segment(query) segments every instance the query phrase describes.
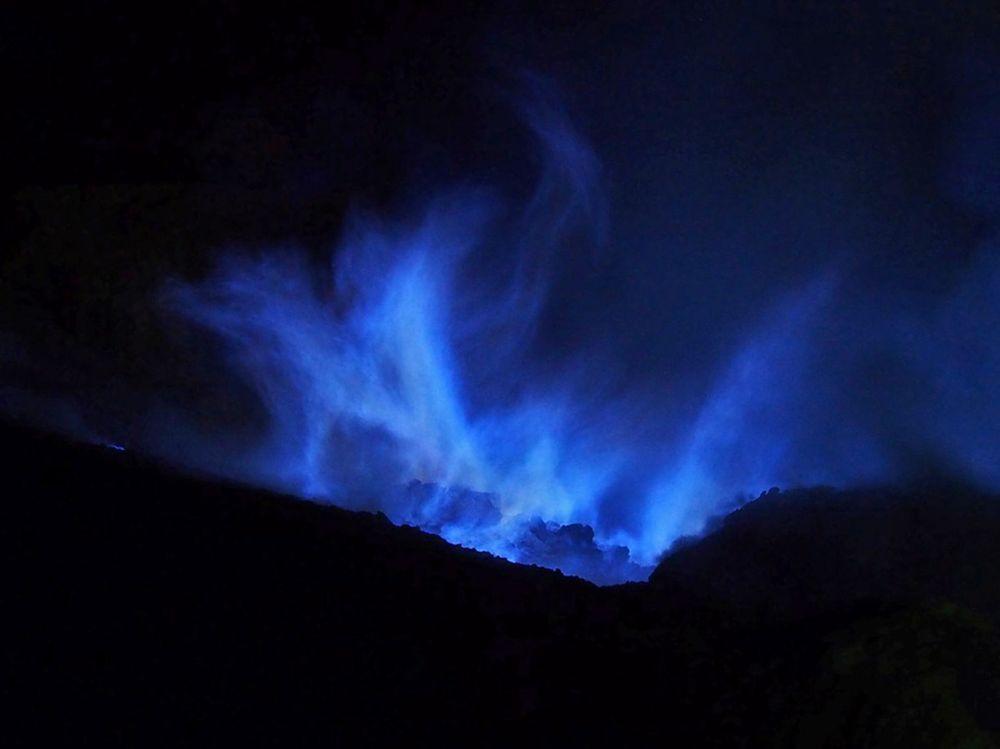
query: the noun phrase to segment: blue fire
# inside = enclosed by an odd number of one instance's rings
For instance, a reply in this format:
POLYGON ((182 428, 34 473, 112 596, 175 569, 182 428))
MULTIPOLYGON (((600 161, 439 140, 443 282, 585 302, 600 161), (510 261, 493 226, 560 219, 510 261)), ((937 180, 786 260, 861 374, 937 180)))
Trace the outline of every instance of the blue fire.
MULTIPOLYGON (((997 363, 997 340, 983 328, 982 306, 995 312, 996 263, 986 251, 978 281, 925 321, 885 314, 875 325, 867 307, 853 317, 836 304, 849 270, 833 263, 799 291, 777 298, 709 386, 693 421, 667 395, 621 385, 602 350, 585 348, 554 363, 536 357, 536 332, 553 266, 567 253, 593 252, 607 237, 605 202, 598 185, 599 161, 555 108, 537 103, 527 107, 528 121, 544 156, 538 185, 519 210, 485 187, 463 185, 429 199, 421 210, 393 219, 355 213, 325 268, 294 247, 228 252, 211 276, 197 283, 173 282, 164 293, 169 309, 218 336, 233 371, 251 385, 268 416, 268 427, 228 470, 244 478, 350 508, 384 511, 394 522, 418 525, 449 540, 519 561, 554 567, 604 583, 644 578, 663 551, 745 497, 774 485, 853 484, 897 479, 908 456, 863 413, 849 376, 870 353, 892 351, 903 338, 924 335, 924 346, 908 346, 899 356, 948 394, 939 401, 924 398, 918 411, 907 414, 907 428, 962 464, 963 473, 996 484, 994 409, 977 407, 996 375, 977 362, 997 363)), ((192 459, 218 471, 218 454, 192 459)))
MULTIPOLYGON (((396 522, 416 524, 456 542, 517 560, 554 566, 604 582, 644 578, 657 555, 677 536, 694 532, 735 490, 707 473, 701 456, 728 438, 717 412, 739 407, 733 403, 710 403, 677 467, 649 472, 650 448, 635 439, 655 412, 639 398, 625 397, 609 402, 592 384, 586 351, 562 371, 542 373, 527 354, 545 294, 548 267, 558 255, 603 234, 604 213, 595 156, 553 108, 533 106, 529 120, 546 157, 539 185, 522 210, 512 214, 487 190, 465 188, 436 197, 414 221, 391 221, 355 215, 328 268, 318 274, 302 252, 291 249, 227 254, 211 277, 196 285, 173 283, 166 296, 172 309, 219 335, 234 369, 251 384, 269 414, 270 425, 243 465, 253 465, 254 479, 299 494, 353 508, 379 509, 396 522), (601 523, 602 509, 628 476, 647 476, 647 522, 632 530, 601 523), (504 283, 495 282, 498 265, 507 273, 504 283)), ((764 372, 743 372, 737 377, 759 379, 764 372)), ((724 399, 740 398, 727 383, 724 399)))

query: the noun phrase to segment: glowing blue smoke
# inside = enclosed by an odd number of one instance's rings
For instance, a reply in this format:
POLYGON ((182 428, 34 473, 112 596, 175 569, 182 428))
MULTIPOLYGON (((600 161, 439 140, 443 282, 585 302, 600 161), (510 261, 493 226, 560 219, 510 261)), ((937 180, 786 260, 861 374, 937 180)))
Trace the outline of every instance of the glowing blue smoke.
MULTIPOLYGON (((548 267, 568 232, 602 230, 603 202, 596 185, 596 159, 552 108, 539 103, 531 106, 531 126, 546 156, 537 188, 519 215, 503 218, 500 204, 482 190, 468 189, 435 199, 415 221, 393 223, 355 215, 328 271, 319 273, 296 250, 274 250, 257 256, 235 253, 223 259, 212 277, 197 285, 173 284, 166 295, 172 309, 221 336, 234 368, 252 384, 271 420, 251 458, 256 478, 306 496, 326 499, 349 507, 380 508, 393 519, 432 529, 452 540, 519 559, 553 563, 537 548, 567 543, 557 532, 562 524, 593 520, 593 506, 617 469, 617 451, 590 439, 601 419, 580 420, 582 400, 568 388, 551 388, 523 380, 531 369, 523 354, 544 298, 548 267), (488 380, 504 382, 504 396, 493 401, 476 391, 488 380), (496 284, 496 266, 483 275, 476 266, 492 256, 509 278, 496 284)), ((606 553, 593 544, 568 554, 563 566, 586 574, 587 553, 603 567, 606 553)), ((643 574, 616 550, 613 579, 643 574)))
MULTIPOLYGON (((166 295, 174 310, 221 336, 235 366, 255 388, 270 417, 270 426, 253 455, 257 477, 283 488, 350 507, 379 508, 395 520, 435 530, 450 539, 517 559, 535 558, 523 545, 556 532, 558 525, 593 519, 591 509, 616 469, 615 451, 591 444, 586 431, 600 423, 580 424, 577 398, 567 389, 535 389, 517 381, 530 367, 518 352, 528 341, 543 298, 548 266, 566 230, 603 221, 592 153, 549 108, 535 108, 532 123, 547 156, 539 186, 520 215, 503 225, 498 205, 482 191, 470 190, 438 198, 412 223, 391 223, 355 216, 328 272, 317 274, 300 252, 275 250, 259 256, 233 254, 222 260, 213 276, 197 286, 174 284, 166 295), (478 387, 473 371, 495 379, 500 367, 510 386, 505 399, 472 405, 467 389, 478 387), (486 253, 505 250, 511 281, 504 284, 476 278, 476 266, 486 253)), ((617 550, 614 578, 642 576, 617 550)), ((603 566, 604 552, 592 545, 587 551, 603 566)), ((576 572, 588 571, 579 565, 570 553, 565 563, 576 572)))
POLYGON ((484 192, 470 191, 435 200, 416 222, 393 224, 356 216, 328 272, 317 274, 300 252, 275 250, 259 256, 233 254, 222 260, 213 276, 199 285, 174 285, 167 294, 173 309, 221 336, 235 366, 254 387, 270 417, 270 426, 252 455, 257 478, 303 495, 326 499, 348 507, 384 510, 394 521, 418 524, 459 542, 516 559, 558 566, 602 580, 635 578, 675 536, 696 530, 733 488, 710 483, 696 463, 704 451, 717 448, 719 412, 736 404, 711 402, 669 492, 659 485, 648 488, 650 520, 638 535, 614 529, 594 541, 584 532, 562 533, 562 525, 596 524, 599 505, 622 472, 650 459, 620 437, 640 431, 639 419, 654 416, 628 401, 601 404, 568 373, 558 385, 532 374, 531 364, 516 351, 525 346, 542 302, 547 266, 566 229, 585 219, 603 220, 601 202, 595 186, 596 163, 586 146, 548 109, 533 120, 548 157, 539 186, 525 210, 506 227, 484 192), (510 284, 476 282, 476 262, 505 243, 513 248, 510 284), (505 396, 485 404, 467 391, 478 386, 476 374, 508 381, 505 396), (686 514, 684 524, 664 520, 686 514))
POLYGON ((522 561, 554 566, 602 582, 644 578, 657 556, 677 538, 700 531, 707 519, 730 507, 740 493, 756 493, 774 484, 851 484, 894 479, 902 473, 895 450, 853 406, 850 380, 829 363, 861 352, 892 349, 900 339, 898 328, 910 325, 924 332, 928 354, 907 347, 914 369, 940 381, 949 398, 911 414, 908 428, 965 464, 965 472, 996 483, 995 423, 982 411, 982 455, 969 450, 967 425, 994 375, 968 360, 970 347, 987 346, 977 356, 1000 361, 976 304, 996 310, 994 260, 932 322, 901 320, 887 326, 839 320, 833 308, 841 274, 832 270, 762 313, 757 327, 711 384, 693 423, 680 428, 669 397, 605 387, 601 354, 586 350, 553 371, 533 361, 530 351, 552 266, 563 252, 584 252, 606 229, 596 158, 552 106, 529 106, 529 121, 545 156, 537 188, 520 211, 512 211, 487 190, 466 187, 432 199, 415 219, 391 221, 355 214, 329 265, 321 270, 294 248, 228 254, 210 277, 197 284, 173 284, 165 295, 172 309, 220 337, 233 368, 253 386, 269 417, 268 428, 234 474, 351 508, 382 509, 393 521, 418 525, 453 541, 522 561), (830 352, 830 341, 852 340, 848 356, 830 352), (955 346, 953 366, 943 366, 940 351, 955 346), (936 433, 955 418, 965 419, 949 435, 936 433), (954 377, 974 380, 955 388, 954 377))

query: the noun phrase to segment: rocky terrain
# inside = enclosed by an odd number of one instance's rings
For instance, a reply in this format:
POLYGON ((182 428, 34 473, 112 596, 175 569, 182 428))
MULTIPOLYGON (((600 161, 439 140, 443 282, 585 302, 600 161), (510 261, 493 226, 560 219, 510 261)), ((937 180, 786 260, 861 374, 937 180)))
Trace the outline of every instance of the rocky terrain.
POLYGON ((2 428, 4 596, 4 703, 13 706, 2 732, 7 746, 274 745, 603 746, 993 746, 1000 735, 1000 596, 996 587, 1000 510, 995 498, 942 483, 903 490, 770 492, 729 516, 713 534, 672 551, 647 582, 609 588, 452 546, 431 534, 393 525, 379 515, 355 513, 175 473, 130 453, 70 442, 7 423, 2 428))

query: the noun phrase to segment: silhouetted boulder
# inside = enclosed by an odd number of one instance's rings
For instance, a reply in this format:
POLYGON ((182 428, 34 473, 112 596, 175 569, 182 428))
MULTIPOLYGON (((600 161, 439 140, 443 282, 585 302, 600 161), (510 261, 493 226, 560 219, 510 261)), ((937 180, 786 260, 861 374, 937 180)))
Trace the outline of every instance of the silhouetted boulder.
POLYGON ((501 515, 497 505, 497 497, 492 494, 474 491, 463 487, 450 487, 413 480, 405 489, 407 504, 411 509, 412 520, 421 527, 432 532, 438 532, 447 527, 453 525, 474 529, 492 526, 501 521, 501 515))

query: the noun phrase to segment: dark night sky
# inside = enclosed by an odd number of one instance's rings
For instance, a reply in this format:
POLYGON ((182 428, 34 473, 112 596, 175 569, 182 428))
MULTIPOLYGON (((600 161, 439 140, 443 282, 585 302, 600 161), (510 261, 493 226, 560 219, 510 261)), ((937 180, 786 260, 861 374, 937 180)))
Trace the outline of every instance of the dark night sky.
MULTIPOLYGON (((605 8, 503 4, 478 10, 379 4, 334 15, 303 6, 272 15, 228 3, 189 4, 184 11, 99 2, 84 9, 6 9, 8 86, 16 146, 5 170, 15 183, 230 181, 337 201, 379 202, 418 186, 469 175, 518 187, 530 178, 530 164, 509 155, 526 144, 503 100, 504 74, 527 67, 553 79, 603 165, 614 232, 600 255, 570 252, 553 309, 573 311, 551 318, 552 335, 577 340, 603 328, 621 338, 630 368, 650 372, 650 363, 704 352, 704 364, 726 346, 726 329, 740 322, 734 308, 754 309, 834 256, 855 257, 861 283, 939 290, 970 255, 986 229, 981 207, 950 180, 958 123, 994 70, 996 14, 990 4, 876 3, 761 4, 691 3, 617 3, 605 8), (249 121, 256 132, 232 134, 249 121)), ((273 232, 293 237, 303 232, 293 215, 273 232)))

